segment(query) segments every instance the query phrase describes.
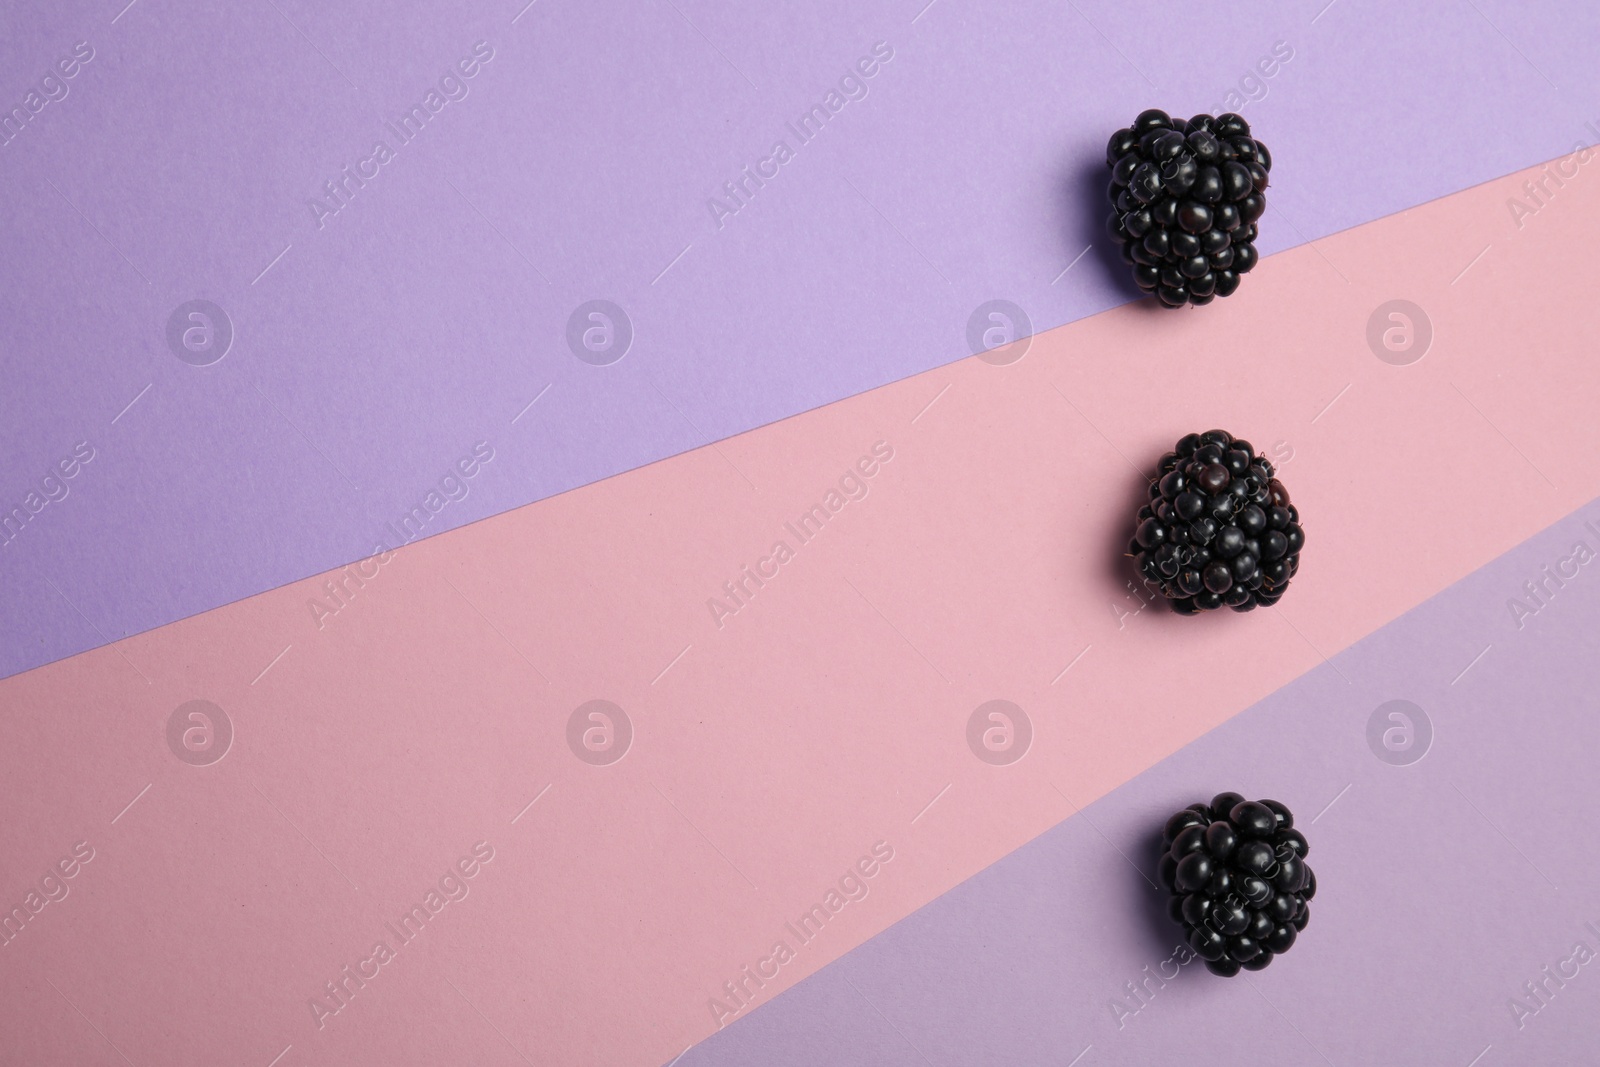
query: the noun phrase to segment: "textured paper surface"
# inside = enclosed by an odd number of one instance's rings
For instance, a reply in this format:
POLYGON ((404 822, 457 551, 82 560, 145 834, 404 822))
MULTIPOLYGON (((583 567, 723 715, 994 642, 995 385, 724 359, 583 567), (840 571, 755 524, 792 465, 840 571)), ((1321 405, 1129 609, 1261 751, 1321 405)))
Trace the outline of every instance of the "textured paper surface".
POLYGON ((1237 1064, 1243 1048, 1286 1063, 1581 1063, 1600 1037, 1595 955, 1600 948, 1600 863, 1588 808, 1599 727, 1591 710, 1600 672, 1592 652, 1600 617, 1600 583, 1590 563, 1519 631, 1509 627, 1506 603, 1531 578, 1571 557, 1574 542, 1600 547, 1600 504, 1591 504, 1174 755, 685 1055, 681 1066, 930 1063, 1237 1064), (1252 796, 1291 797, 1319 881, 1310 924, 1291 949, 1261 972, 1223 981, 1177 952, 1182 933, 1165 915, 1165 894, 1147 882, 1166 815, 1234 787, 1252 796), (1397 734, 1385 760, 1368 740, 1374 718, 1397 734), (1404 720, 1378 713, 1396 699, 1411 704, 1404 720), (1457 648, 1487 649, 1466 672, 1457 648))
POLYGON ((94 55, 0 150, 3 243, 0 509, 14 509, 79 441, 98 457, 1 552, 0 674, 9 674, 365 557, 482 440, 500 457, 459 499, 427 512, 428 536, 967 356, 968 319, 988 300, 1010 300, 1041 330, 1116 306, 1131 294, 1102 230, 1105 138, 1152 102, 1185 113, 1238 104, 1275 152, 1275 185, 1261 249, 1276 252, 1504 175, 1600 138, 1600 78, 1591 59, 1600 16, 1577 2, 1238 2, 1190 7, 1113 1, 761 5, 676 1, 345 2, 10 4, 0 35, 0 107, 19 106, 80 40, 94 55), (626 356, 607 367, 580 361, 567 344, 569 320, 594 299, 620 305, 633 328, 626 356), (192 300, 210 300, 232 323, 231 349, 210 367, 182 362, 168 343, 169 321, 192 300), (729 219, 706 206, 782 140, 794 156, 729 219), (838 110, 807 143, 788 128, 836 90, 838 110), (894 55, 855 89, 839 84, 880 43, 894 55), (429 118, 407 144, 392 129, 418 104, 429 118), (463 62, 477 71, 451 90, 440 78, 463 62), (369 164, 381 139, 394 158, 369 164))
MULTIPOLYGON (((1005 367, 973 358, 411 546, 351 578, 325 574, 4 681, 5 895, 14 904, 80 840, 96 855, 0 952, 0 994, 14 1009, 7 1054, 38 1061, 176 1062, 401 1063, 551 1060, 660 1065, 716 1029, 708 1003, 881 840, 895 855, 763 993, 777 994, 1355 642, 1599 496, 1592 305, 1600 191, 1586 172, 1518 231, 1504 202, 1538 174, 1517 175, 1271 258, 1235 299, 1181 318, 1130 306, 1050 332, 1005 367), (1138 472, 1184 430, 1228 425, 1276 457, 1308 524, 1305 569, 1278 610, 1192 619, 1139 610, 1116 559, 1144 484, 1138 472), (330 1018, 310 1006, 348 966, 359 972, 387 931, 481 841, 496 853, 437 914, 330 1018), (1000 766, 968 745, 972 713, 994 699, 1015 702, 1033 733, 1021 760, 1000 766), (791 557, 728 618, 707 603, 791 537, 791 557), (1407 338, 1369 347, 1369 324, 1394 299, 1414 302, 1407 338), (785 532, 833 489, 842 500, 808 541, 785 532), (213 701, 233 730, 220 761, 221 716, 193 720, 193 700, 213 701), (573 716, 597 699, 616 703, 610 721, 573 716)), ((1433 637, 1428 659, 1468 668, 1501 631, 1445 628, 1433 637)), ((1281 798, 1314 810, 1343 784, 1317 781, 1281 798)), ((1143 938, 1124 947, 1142 965, 1151 947, 1143 938)))

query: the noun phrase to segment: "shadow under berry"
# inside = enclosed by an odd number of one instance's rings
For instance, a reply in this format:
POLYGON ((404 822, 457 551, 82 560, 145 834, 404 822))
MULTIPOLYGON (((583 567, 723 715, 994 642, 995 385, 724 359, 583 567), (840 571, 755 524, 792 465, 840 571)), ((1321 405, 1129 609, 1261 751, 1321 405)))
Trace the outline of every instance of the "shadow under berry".
MULTIPOLYGON (((1137 476, 1130 471, 1125 481, 1126 491, 1115 508, 1108 508, 1105 513, 1111 525, 1108 534, 1104 540, 1105 549, 1101 554, 1107 565, 1106 575, 1112 584, 1114 597, 1128 597, 1148 603, 1151 593, 1144 586, 1129 550, 1136 526, 1128 519, 1149 501, 1149 480, 1137 476), (1129 591, 1130 582, 1136 592, 1129 591)), ((1127 610, 1136 610, 1131 600, 1127 610)), ((1164 603, 1153 606, 1165 610, 1164 603)))
POLYGON ((1158 302, 1144 299, 1147 295, 1134 284, 1117 242, 1108 235, 1105 220, 1109 209, 1106 202, 1106 187, 1109 180, 1108 171, 1103 159, 1096 155, 1080 161, 1068 178, 1069 224, 1065 261, 1069 262, 1088 246, 1093 247, 1086 260, 1092 261, 1120 296, 1139 305, 1159 310, 1158 302))
POLYGON ((1178 944, 1185 942, 1182 928, 1174 922, 1169 912, 1170 894, 1155 883, 1155 873, 1161 856, 1167 849, 1161 824, 1152 824, 1135 842, 1130 854, 1138 870, 1129 870, 1130 890, 1128 895, 1139 915, 1138 926, 1146 937, 1145 953, 1160 959, 1170 955, 1178 944))

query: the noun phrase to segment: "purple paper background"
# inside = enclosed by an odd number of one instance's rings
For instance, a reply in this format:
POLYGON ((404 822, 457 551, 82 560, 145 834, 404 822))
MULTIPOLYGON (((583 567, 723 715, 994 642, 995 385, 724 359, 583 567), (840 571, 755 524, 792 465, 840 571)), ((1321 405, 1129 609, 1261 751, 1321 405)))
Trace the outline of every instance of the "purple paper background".
POLYGON ((1236 1065, 1242 1063, 1529 1065, 1592 1063, 1600 1031, 1600 834, 1594 815, 1600 725, 1593 708, 1599 687, 1600 575, 1586 566, 1518 631, 1506 603, 1581 540, 1596 548, 1599 502, 1560 522, 1182 750, 688 1052, 678 1066, 1029 1063, 1236 1065), (1262 972, 1224 981, 1192 961, 1134 1014, 1120 1017, 1110 1003, 1129 998, 1124 986, 1171 957, 1182 937, 1135 861, 1151 872, 1161 825, 1172 811, 1226 789, 1280 799, 1295 811, 1319 880, 1310 923, 1293 948, 1262 972), (1374 709, 1395 698, 1418 704, 1433 724, 1432 748, 1409 766, 1388 765, 1369 750, 1365 728, 1374 709), (1598 955, 1519 1028, 1507 1001, 1570 955, 1579 939, 1598 955))
POLYGON ((79 440, 97 457, 0 552, 0 677, 360 558, 479 440, 497 457, 427 528, 435 534, 965 356, 967 316, 989 298, 1013 300, 1044 330, 1131 298, 1101 230, 1102 147, 1109 131, 1152 103, 1187 112, 1216 108, 1280 39, 1296 53, 1244 110, 1276 154, 1275 189, 1261 247, 1278 251, 1547 159, 1598 138, 1600 15, 1588 4, 1499 0, 1232 2, 1224 6, 1034 0, 754 5, 683 0, 319 4, 303 0, 11 3, 0 15, 0 108, 10 109, 80 39, 97 55, 0 155, 0 455, 0 513, 10 511, 79 440), (881 39, 895 59, 719 231, 705 203, 881 39), (481 38, 496 58, 320 230, 306 203, 481 38), (202 369, 178 361, 164 340, 169 313, 198 296, 222 305, 237 333, 227 358, 202 369), (623 305, 637 333, 626 359, 602 368, 578 361, 564 343, 569 314, 594 297, 623 305))

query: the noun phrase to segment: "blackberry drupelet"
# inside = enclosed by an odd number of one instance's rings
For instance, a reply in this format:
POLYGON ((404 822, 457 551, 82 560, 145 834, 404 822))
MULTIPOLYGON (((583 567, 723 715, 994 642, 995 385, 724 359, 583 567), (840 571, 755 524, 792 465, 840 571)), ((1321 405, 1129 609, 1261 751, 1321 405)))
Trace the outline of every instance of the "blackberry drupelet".
POLYGON ((1254 454, 1251 444, 1219 429, 1185 436, 1161 460, 1149 490, 1150 500, 1137 512, 1135 534, 1129 550, 1146 585, 1162 594, 1181 615, 1227 606, 1241 612, 1276 603, 1297 571, 1305 537, 1298 512, 1268 459, 1254 454))
POLYGON ((1121 243, 1123 258, 1132 268, 1135 283, 1168 307, 1208 304, 1215 296, 1230 296, 1257 261, 1257 222, 1264 212, 1271 156, 1266 147, 1252 137, 1248 123, 1235 113, 1197 115, 1187 121, 1154 109, 1141 113, 1131 127, 1113 133, 1106 151, 1112 179, 1107 191, 1113 210, 1107 221, 1109 232, 1121 243))
POLYGON ((1214 974, 1230 977, 1242 970, 1260 970, 1292 946, 1309 921, 1308 901, 1315 896, 1316 879, 1305 859, 1310 849, 1287 807, 1274 800, 1246 801, 1240 794, 1226 792, 1177 812, 1165 824, 1162 855, 1157 868, 1162 885, 1173 894, 1168 913, 1185 928, 1189 945, 1214 974))

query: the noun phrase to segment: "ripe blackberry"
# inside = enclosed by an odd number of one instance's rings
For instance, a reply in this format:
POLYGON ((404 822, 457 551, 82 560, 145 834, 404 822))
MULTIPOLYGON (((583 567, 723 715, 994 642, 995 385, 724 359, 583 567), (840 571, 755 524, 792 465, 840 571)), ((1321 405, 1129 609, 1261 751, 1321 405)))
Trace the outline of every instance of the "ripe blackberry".
POLYGON ((1164 824, 1163 853, 1157 868, 1161 882, 1172 895, 1168 914, 1185 928, 1189 945, 1212 973, 1231 978, 1241 970, 1260 970, 1292 946, 1309 921, 1308 901, 1315 896, 1316 879, 1305 859, 1310 848, 1304 836, 1293 827, 1293 816, 1284 805, 1274 800, 1246 801, 1240 794, 1226 792, 1177 812, 1164 824))
POLYGON ((1257 222, 1264 212, 1271 156, 1264 144, 1252 138, 1248 123, 1237 114, 1200 114, 1187 121, 1154 109, 1141 113, 1130 128, 1119 130, 1109 139, 1106 159, 1112 175, 1107 192, 1113 211, 1107 221, 1109 232, 1121 243, 1123 258, 1132 268, 1135 283, 1168 307, 1208 304, 1216 296, 1230 296, 1257 261, 1257 222))
POLYGON ((1225 605, 1241 612, 1277 603, 1297 570, 1304 537, 1299 515, 1268 459, 1254 455, 1251 444, 1220 429, 1185 436, 1161 460, 1149 490, 1150 501, 1139 509, 1129 551, 1145 584, 1170 600, 1175 611, 1188 615, 1225 605))

